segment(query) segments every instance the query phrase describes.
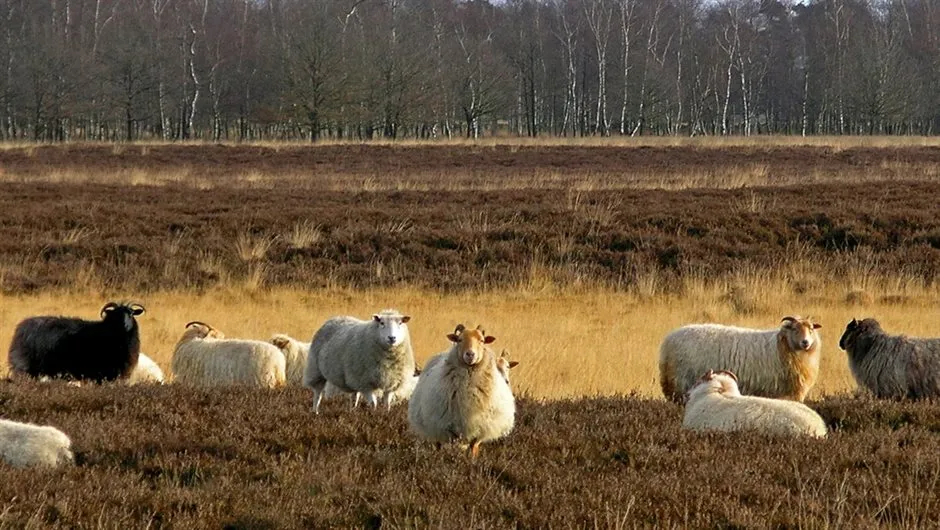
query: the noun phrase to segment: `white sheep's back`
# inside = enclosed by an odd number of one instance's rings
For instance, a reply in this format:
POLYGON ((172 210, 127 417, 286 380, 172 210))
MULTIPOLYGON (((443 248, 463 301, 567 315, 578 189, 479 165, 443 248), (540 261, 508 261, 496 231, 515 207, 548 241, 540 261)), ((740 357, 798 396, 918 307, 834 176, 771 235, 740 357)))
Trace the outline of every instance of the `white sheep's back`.
POLYGON ((244 385, 271 388, 283 385, 285 380, 286 361, 282 352, 274 345, 266 342, 250 340, 205 338, 193 340, 179 345, 174 355, 172 365, 175 382, 197 386, 244 385))
POLYGON ((59 465, 72 463, 73 459, 70 439, 60 430, 50 426, 42 426, 5 420, 0 420, 0 457, 5 462, 14 467, 24 467, 35 466, 54 467, 59 465))
POLYGON ((828 431, 823 420, 817 413, 802 403, 785 400, 752 396, 725 396, 715 392, 690 399, 687 405, 683 421, 683 428, 701 431, 758 431, 770 434, 787 436, 796 435, 806 435, 816 437, 825 437, 828 431))

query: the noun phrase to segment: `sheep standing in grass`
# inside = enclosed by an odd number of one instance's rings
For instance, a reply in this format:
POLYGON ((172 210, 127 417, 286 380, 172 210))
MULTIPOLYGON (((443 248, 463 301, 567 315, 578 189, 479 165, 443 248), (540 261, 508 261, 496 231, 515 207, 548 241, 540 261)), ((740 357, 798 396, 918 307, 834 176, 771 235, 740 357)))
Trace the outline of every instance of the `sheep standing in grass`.
POLYGON ((880 398, 913 399, 940 397, 940 339, 928 339, 886 334, 875 319, 868 318, 861 321, 853 319, 847 326, 838 345, 847 353, 851 370, 857 384, 880 398))
POLYGON ((73 454, 71 450, 71 441, 63 432, 53 427, 23 423, 2 419, 0 423, 0 458, 7 464, 18 468, 36 466, 54 467, 63 464, 71 464, 73 460, 73 454))
POLYGON ((698 431, 756 431, 777 435, 806 435, 816 437, 825 437, 827 433, 825 423, 817 413, 802 403, 792 401, 752 396, 743 396, 739 391, 735 375, 728 371, 715 372, 710 370, 700 378, 699 383, 690 391, 683 421, 683 428, 698 431))
POLYGON ((282 352, 274 345, 265 341, 228 339, 219 331, 204 323, 195 321, 187 324, 184 332, 175 349, 171 364, 175 382, 196 386, 242 385, 266 388, 274 388, 285 385, 285 358, 282 352))
POLYGON ((514 425, 515 406, 513 394, 505 376, 499 370, 495 354, 486 346, 496 339, 486 335, 483 329, 463 330, 459 327, 457 331, 446 336, 454 344, 449 350, 440 354, 426 364, 409 405, 409 422, 413 430, 421 437, 438 443, 459 440, 467 441, 472 456, 476 457, 482 443, 504 437, 510 433, 514 425))
POLYGON ((385 310, 366 320, 345 316, 331 318, 316 332, 311 343, 303 385, 314 390, 313 407, 317 414, 328 382, 343 392, 357 392, 365 396, 374 408, 378 406, 379 390, 387 409, 394 403, 396 393, 415 372, 415 361, 407 325, 410 317, 393 310, 385 310))
POLYGON ((50 316, 31 317, 20 322, 15 329, 9 352, 9 365, 13 374, 24 374, 38 378, 43 376, 67 378, 100 382, 126 378, 131 374, 138 362, 140 348, 139 329, 135 317, 144 313, 144 307, 137 304, 121 304, 110 302, 101 309, 101 321, 90 321, 77 318, 50 316))
POLYGON ((302 342, 295 339, 284 334, 275 334, 269 341, 279 348, 285 356, 286 366, 286 380, 288 385, 295 386, 302 386, 305 371, 309 353, 310 343, 302 342))
POLYGON ((138 363, 130 375, 125 381, 127 385, 148 384, 162 384, 164 381, 164 375, 162 369, 149 357, 143 353, 139 353, 138 363))
POLYGON ((661 386, 666 398, 682 403, 686 394, 696 383, 700 375, 708 370, 726 370, 734 372, 740 380, 740 389, 744 394, 803 401, 818 377, 821 343, 817 330, 822 326, 807 318, 786 316, 778 329, 760 330, 714 324, 700 324, 683 326, 669 333, 662 342, 659 362, 661 386))

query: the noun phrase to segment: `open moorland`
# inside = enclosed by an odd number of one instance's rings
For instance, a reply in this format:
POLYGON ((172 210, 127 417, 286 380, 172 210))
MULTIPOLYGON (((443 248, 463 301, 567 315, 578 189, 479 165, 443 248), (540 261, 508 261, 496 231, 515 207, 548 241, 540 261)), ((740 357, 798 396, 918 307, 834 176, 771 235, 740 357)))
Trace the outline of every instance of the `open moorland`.
POLYGON ((848 319, 874 315, 890 332, 939 337, 940 147, 930 142, 817 141, 802 145, 790 141, 617 144, 501 143, 428 145, 19 145, 0 147, 0 343, 5 350, 17 321, 32 314, 67 314, 93 318, 108 299, 135 299, 149 309, 140 319, 142 348, 166 369, 183 325, 192 319, 210 322, 231 336, 265 339, 280 331, 307 340, 325 318, 337 314, 367 315, 389 305, 408 313, 418 364, 447 346, 444 336, 457 322, 482 323, 519 362, 512 383, 520 397, 516 431, 471 462, 455 447, 434 450, 409 434, 404 407, 380 414, 330 402, 321 417, 312 416, 308 391, 194 390, 176 387, 72 386, 24 381, 0 382, 0 417, 55 425, 72 436, 78 465, 65 471, 0 471, 0 527, 62 528, 561 527, 932 527, 940 524, 940 404, 882 402, 859 396, 837 341, 848 319), (712 321, 767 328, 791 313, 813 316, 824 325, 821 379, 809 398, 832 430, 826 441, 784 440, 752 435, 698 435, 680 431, 682 408, 658 398, 657 344, 668 330, 688 322, 712 321))

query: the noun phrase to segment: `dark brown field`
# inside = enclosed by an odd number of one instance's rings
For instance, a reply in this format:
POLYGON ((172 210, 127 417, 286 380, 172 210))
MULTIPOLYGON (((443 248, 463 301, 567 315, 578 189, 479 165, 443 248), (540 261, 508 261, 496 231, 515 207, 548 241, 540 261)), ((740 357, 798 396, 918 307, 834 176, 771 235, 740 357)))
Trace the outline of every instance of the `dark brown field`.
POLYGON ((692 273, 709 278, 803 261, 821 266, 836 280, 861 270, 876 274, 900 274, 932 284, 940 265, 940 178, 924 177, 940 172, 940 147, 835 149, 819 147, 654 148, 486 146, 341 146, 269 148, 210 146, 65 146, 0 149, 0 171, 7 182, 0 186, 0 286, 7 294, 78 285, 127 290, 208 287, 246 278, 255 284, 364 287, 409 285, 438 289, 489 289, 524 283, 535 266, 559 283, 627 287, 651 271, 668 280, 692 273), (728 182, 753 163, 761 167, 757 186, 726 188, 702 187, 713 179, 728 182), (656 182, 678 184, 691 178, 682 189, 644 189, 656 182), (186 174, 178 180, 159 180, 179 172, 186 174), (711 175, 701 183, 688 174, 711 175))
POLYGON ((177 387, 133 388, 108 386, 76 388, 59 383, 7 383, 0 386, 0 402, 5 417, 54 424, 71 435, 80 463, 68 471, 0 470, 1 523, 4 527, 205 528, 424 528, 501 528, 592 527, 725 528, 874 527, 923 528, 940 526, 940 404, 837 399, 814 404, 834 431, 827 440, 785 440, 756 435, 697 435, 680 430, 681 408, 670 403, 626 397, 545 403, 520 400, 516 431, 504 441, 484 447, 480 459, 471 462, 456 446, 439 449, 417 442, 408 431, 404 406, 387 413, 348 409, 347 403, 329 403, 319 418, 312 415, 307 391, 200 391, 177 387))
MULTIPOLYGON (((771 147, 355 146, 69 145, 0 148, 0 297, 17 310, 3 312, 5 330, 35 306, 58 306, 42 292, 71 292, 68 307, 80 301, 94 313, 105 293, 139 294, 183 290, 147 314, 146 326, 163 330, 145 345, 166 364, 168 353, 180 323, 195 319, 188 304, 203 290, 232 288, 211 318, 226 313, 235 335, 246 319, 267 333, 304 319, 304 299, 275 309, 236 307, 259 288, 284 285, 289 296, 331 287, 352 287, 336 296, 354 298, 375 287, 413 287, 412 296, 455 291, 473 319, 472 293, 546 283, 602 288, 580 297, 645 285, 630 307, 589 316, 600 330, 613 318, 672 320, 671 312, 702 315, 682 294, 684 278, 730 280, 782 273, 794 298, 825 291, 830 299, 809 302, 826 312, 827 367, 847 368, 835 345, 844 319, 866 295, 855 282, 877 279, 886 285, 875 305, 900 329, 907 315, 931 331, 940 258, 940 149, 928 147, 771 147), (644 301, 648 294, 658 295, 654 313, 644 301)), ((196 390, 177 387, 84 386, 0 381, 0 417, 58 426, 73 438, 78 465, 57 472, 0 468, 0 528, 820 528, 931 528, 940 526, 940 402, 899 403, 838 396, 811 403, 832 429, 827 440, 783 440, 757 435, 697 435, 680 430, 682 408, 671 403, 631 396, 554 401, 520 398, 515 431, 472 462, 457 448, 419 444, 408 430, 404 407, 379 413, 330 402, 319 417, 312 415, 308 391, 196 390)), ((628 352, 634 361, 622 378, 636 377, 651 360, 661 335, 617 330, 631 344, 601 340, 603 351, 580 352, 594 343, 580 336, 560 372, 538 369, 559 352, 534 349, 526 336, 504 322, 506 344, 524 360, 514 384, 532 387, 573 380, 583 354, 585 372, 609 371, 628 352)), ((524 295, 500 311, 515 318, 530 310, 524 295)), ((769 322, 790 309, 790 296, 775 298, 769 322)), ((580 323, 574 318, 553 329, 570 334, 580 323)))

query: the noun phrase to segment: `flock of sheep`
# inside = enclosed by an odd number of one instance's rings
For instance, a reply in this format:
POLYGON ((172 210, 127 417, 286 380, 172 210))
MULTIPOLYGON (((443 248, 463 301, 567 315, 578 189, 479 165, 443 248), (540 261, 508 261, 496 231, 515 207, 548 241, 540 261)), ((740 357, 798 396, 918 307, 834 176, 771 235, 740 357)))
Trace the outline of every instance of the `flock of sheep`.
MULTIPOLYGON (((459 441, 475 458, 482 443, 506 437, 514 428, 515 402, 510 383, 511 362, 504 351, 498 355, 490 346, 495 339, 482 328, 468 329, 462 324, 446 335, 452 346, 428 360, 422 370, 417 369, 408 329, 409 316, 386 309, 365 320, 343 315, 326 320, 308 344, 278 333, 268 341, 232 339, 205 322, 188 322, 175 348, 171 363, 174 383, 197 386, 239 385, 272 388, 288 385, 305 386, 313 391, 313 411, 318 414, 322 399, 345 394, 357 405, 364 397, 374 408, 408 400, 408 421, 415 435, 438 444, 459 441)), ((821 344, 817 330, 822 326, 810 319, 787 315, 777 329, 761 330, 713 324, 697 324, 680 327, 665 336, 660 349, 660 381, 665 397, 685 405, 683 428, 695 430, 756 430, 781 435, 826 436, 826 425, 817 413, 802 403, 818 377, 821 344)), ((99 382, 119 380, 129 384, 164 381, 163 372, 141 351, 137 319, 145 310, 140 304, 110 302, 102 308, 100 320, 45 316, 28 318, 18 324, 8 353, 11 375, 99 382)), ((921 339, 886 334, 874 319, 849 322, 839 342, 859 386, 884 399, 940 397, 940 339, 921 339)), ((73 461, 70 439, 54 427, 0 420, 0 459, 13 466, 56 465, 73 461)))

